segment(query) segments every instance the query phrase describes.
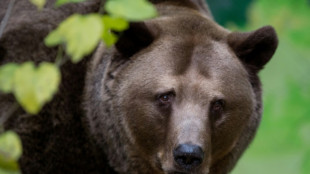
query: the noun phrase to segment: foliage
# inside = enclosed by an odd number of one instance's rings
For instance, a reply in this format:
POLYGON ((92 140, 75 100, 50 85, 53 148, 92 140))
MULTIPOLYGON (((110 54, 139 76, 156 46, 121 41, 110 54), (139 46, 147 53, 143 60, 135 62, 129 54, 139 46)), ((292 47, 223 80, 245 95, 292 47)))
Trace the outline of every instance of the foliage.
POLYGON ((69 3, 74 3, 83 2, 86 0, 57 0, 55 5, 58 7, 59 6, 69 3))
POLYGON ((6 66, 0 67, 0 90, 5 93, 9 93, 13 91, 14 77, 15 72, 18 67, 19 66, 14 63, 8 63, 6 66))
POLYGON ((101 21, 101 16, 98 14, 92 14, 84 15, 74 14, 61 23, 58 28, 49 34, 45 40, 45 44, 48 46, 54 46, 59 44, 66 43, 66 52, 71 56, 72 62, 76 63, 82 59, 86 55, 87 55, 93 51, 97 45, 100 39, 103 28, 101 21))
POLYGON ((132 21, 137 21, 146 19, 151 18, 156 16, 156 11, 154 7, 148 1, 144 0, 137 0, 133 1, 125 0, 111 0, 110 2, 109 0, 105 6, 105 8, 111 15, 119 17, 125 18, 132 21), (138 11, 139 13, 136 12, 138 11))
POLYGON ((116 42, 117 38, 117 37, 111 30, 118 32, 122 31, 127 28, 128 28, 129 25, 127 21, 122 18, 106 16, 106 15, 102 17, 102 21, 104 25, 103 31, 101 37, 104 41, 107 46, 111 46, 112 45, 116 42))
POLYGON ((45 103, 51 100, 53 96, 57 90, 60 82, 60 71, 57 66, 51 63, 44 62, 40 64, 37 69, 32 62, 26 62, 19 66, 16 70, 13 77, 13 91, 15 96, 17 100, 26 111, 31 114, 37 114, 45 103))
POLYGON ((22 149, 21 142, 17 134, 11 131, 8 131, 0 135, 0 173, 8 173, 6 174, 15 173, 20 173, 18 172, 19 168, 18 165, 16 161, 18 160, 22 153, 22 149))
POLYGON ((46 2, 46 0, 30 0, 30 2, 37 6, 37 7, 39 10, 43 9, 44 6, 46 2))
MULTIPOLYGON (((108 47, 117 42, 117 37, 111 30, 120 32, 128 28, 128 21, 137 21, 150 18, 156 16, 156 10, 148 1, 144 0, 131 1, 127 0, 111 0, 106 3, 106 8, 110 15, 92 14, 81 15, 79 14, 75 14, 69 17, 59 25, 59 27, 48 35, 45 40, 45 44, 48 46, 64 45, 66 49, 66 53, 71 56, 71 60, 75 63, 79 61, 85 56, 89 54, 93 51, 100 41, 104 41, 108 47)), ((44 104, 51 100, 53 94, 57 92, 58 85, 60 80, 60 72, 57 66, 52 64, 44 63, 36 70, 32 63, 24 63, 23 65, 9 64, 0 67, 0 90, 6 93, 13 92, 17 100, 28 113, 37 114, 44 104), (43 79, 52 80, 52 85, 47 84, 43 79)), ((29 0, 40 9, 42 9, 47 1, 44 0, 29 0)), ((58 0, 55 5, 60 5, 68 3, 86 1, 84 0, 58 0)))
POLYGON ((273 1, 263 0, 257 0, 252 6, 249 12, 249 23, 244 30, 252 30, 262 26, 271 24, 275 27, 278 34, 280 43, 276 54, 260 75, 261 75, 264 89, 264 113, 261 125, 254 142, 239 163, 233 174, 258 174, 263 173, 270 174, 274 173, 289 174, 295 173, 302 174, 309 174, 310 172, 310 111, 309 105, 310 101, 310 81, 309 77, 310 71, 310 51, 308 48, 310 44, 310 39, 309 35, 310 27, 309 19, 310 15, 310 7, 306 0, 277 0, 273 1))
MULTIPOLYGON (((44 40, 45 44, 50 47, 59 45, 60 51, 55 63, 42 62, 37 68, 32 61, 21 64, 9 63, 0 67, 0 93, 13 93, 16 99, 23 109, 30 114, 38 114, 45 103, 49 102, 57 91, 61 78, 60 68, 61 56, 61 46, 65 47, 66 53, 70 56, 73 63, 77 63, 84 57, 93 52, 100 41, 105 42, 106 46, 112 46, 117 40, 117 35, 111 31, 120 32, 128 28, 130 21, 138 21, 154 17, 157 14, 154 6, 146 0, 107 0, 105 7, 109 15, 95 14, 85 14, 87 15, 74 14, 59 24, 58 28, 50 33, 44 40)), ((0 174, 20 174, 17 161, 21 154, 22 150, 20 140, 16 133, 8 131, 0 135, 0 174)), ((44 7, 47 0, 28 0, 32 3, 41 11, 44 7)), ((87 0, 57 0, 56 7, 69 3, 76 3, 85 1, 87 0)), ((7 21, 1 23, 1 28, 5 28, 7 21)), ((10 14, 9 9, 6 14, 10 14)), ((7 117, 2 116, 2 119, 7 117)), ((10 5, 15 3, 13 1, 10 5)))
POLYGON ((91 53, 95 48, 98 44, 101 38, 105 42, 108 47, 112 45, 117 41, 117 36, 111 32, 111 30, 118 31, 123 31, 128 27, 128 23, 125 19, 112 17, 106 15, 94 14, 82 15, 76 14, 71 16, 61 23, 58 28, 47 36, 44 43, 48 46, 54 46, 60 44, 66 43, 66 51, 71 57, 73 63, 77 63, 85 56, 91 53))

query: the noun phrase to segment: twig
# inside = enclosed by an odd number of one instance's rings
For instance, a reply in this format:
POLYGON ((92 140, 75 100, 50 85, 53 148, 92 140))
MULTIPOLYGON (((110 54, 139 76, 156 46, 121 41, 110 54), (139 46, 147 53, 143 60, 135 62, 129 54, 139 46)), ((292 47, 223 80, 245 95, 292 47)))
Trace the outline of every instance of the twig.
POLYGON ((15 0, 10 0, 10 2, 8 6, 7 10, 3 19, 0 25, 0 39, 3 33, 9 18, 13 7, 15 2, 15 0))
MULTIPOLYGON (((10 2, 7 9, 4 17, 2 21, 1 20, 0 29, 0 38, 1 38, 8 21, 13 7, 15 2, 15 0, 10 0, 10 2)), ((3 131, 3 125, 9 118, 18 108, 19 106, 17 102, 14 102, 6 113, 1 116, 0 121, 0 131, 3 131)), ((3 95, 1 91, 0 94, 1 95, 3 95)))

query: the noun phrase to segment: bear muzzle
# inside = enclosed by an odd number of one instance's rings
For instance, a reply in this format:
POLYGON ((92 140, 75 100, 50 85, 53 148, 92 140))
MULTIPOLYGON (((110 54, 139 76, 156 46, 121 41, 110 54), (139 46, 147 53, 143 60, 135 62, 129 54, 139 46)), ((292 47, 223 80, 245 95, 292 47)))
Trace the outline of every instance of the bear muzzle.
POLYGON ((190 171, 198 167, 202 164, 204 156, 204 153, 201 147, 197 145, 187 144, 180 144, 174 149, 173 153, 174 161, 177 167, 177 168, 181 168, 181 169, 186 171, 190 171))

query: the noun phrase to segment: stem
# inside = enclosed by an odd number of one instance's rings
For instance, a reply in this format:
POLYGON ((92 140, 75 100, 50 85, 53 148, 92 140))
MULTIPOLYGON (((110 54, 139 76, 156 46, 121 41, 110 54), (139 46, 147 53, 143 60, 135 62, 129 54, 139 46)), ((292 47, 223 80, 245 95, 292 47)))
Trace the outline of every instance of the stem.
POLYGON ((55 62, 56 66, 60 68, 60 67, 68 61, 68 57, 67 56, 63 56, 63 47, 61 44, 58 48, 57 56, 56 57, 55 62))
POLYGON ((56 66, 60 67, 62 65, 62 61, 63 53, 62 55, 63 50, 61 44, 58 48, 57 56, 56 57, 55 62, 56 66))
POLYGON ((15 0, 10 0, 10 2, 8 6, 8 8, 2 21, 0 25, 0 39, 3 33, 9 18, 13 7, 15 2, 15 0))

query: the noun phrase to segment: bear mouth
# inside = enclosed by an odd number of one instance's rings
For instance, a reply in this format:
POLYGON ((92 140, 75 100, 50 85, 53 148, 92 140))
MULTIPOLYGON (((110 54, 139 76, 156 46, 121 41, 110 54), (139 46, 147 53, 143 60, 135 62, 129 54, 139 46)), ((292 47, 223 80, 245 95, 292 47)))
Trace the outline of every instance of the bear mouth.
MULTIPOLYGON (((163 169, 160 161, 159 158, 157 158, 156 163, 157 168, 161 170, 164 174, 200 174, 201 172, 196 171, 198 170, 190 171, 186 171, 180 170, 176 167, 173 167, 169 169, 163 169)), ((207 172, 206 174, 208 174, 207 172)))
POLYGON ((164 167, 160 158, 159 155, 156 155, 155 160, 155 166, 161 171, 163 172, 161 173, 168 174, 203 174, 201 173, 205 174, 209 174, 209 168, 206 172, 205 170, 204 172, 199 170, 199 168, 195 168, 191 170, 181 169, 174 164, 173 165, 168 167, 164 167))

